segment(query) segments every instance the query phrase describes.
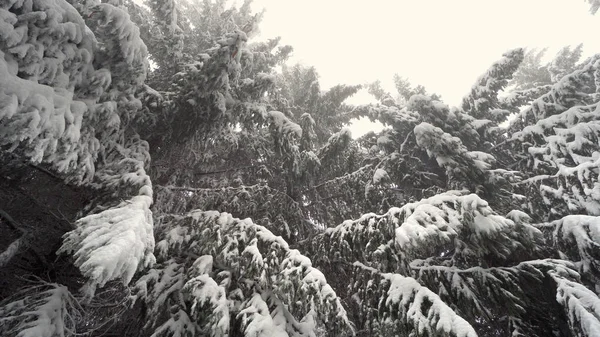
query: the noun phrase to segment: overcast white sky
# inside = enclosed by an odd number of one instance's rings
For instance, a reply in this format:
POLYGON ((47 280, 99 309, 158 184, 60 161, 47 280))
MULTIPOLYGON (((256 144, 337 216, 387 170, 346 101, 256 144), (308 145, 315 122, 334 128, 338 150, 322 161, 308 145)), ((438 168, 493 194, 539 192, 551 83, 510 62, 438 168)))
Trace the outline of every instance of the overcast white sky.
MULTIPOLYGON (((562 46, 584 43, 584 55, 600 52, 600 40, 597 34, 600 29, 600 14, 591 16, 586 0, 410 0, 255 0, 254 9, 266 8, 266 14, 260 26, 262 38, 281 36, 283 43, 294 46, 294 55, 291 61, 315 66, 320 75, 320 82, 324 89, 339 83, 358 84, 380 80, 388 90, 393 91, 392 77, 395 72, 407 78, 414 84, 424 85, 429 91, 441 94, 444 101, 451 105, 458 105, 478 76, 506 50, 517 47, 548 47, 551 57, 562 46)), ((370 101, 368 95, 363 92, 350 101, 357 103, 370 101)))

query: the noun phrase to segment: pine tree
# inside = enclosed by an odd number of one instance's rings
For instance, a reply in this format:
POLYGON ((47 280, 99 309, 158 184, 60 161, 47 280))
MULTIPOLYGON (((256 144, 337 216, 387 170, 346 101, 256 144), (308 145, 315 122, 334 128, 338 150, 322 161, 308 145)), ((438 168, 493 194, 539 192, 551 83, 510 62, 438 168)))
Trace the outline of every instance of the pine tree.
MULTIPOLYGON (((35 0, 0 4, 0 149, 0 184, 21 192, 42 180, 33 171, 58 181, 63 188, 80 188, 91 195, 71 228, 59 230, 65 239, 43 254, 33 246, 45 231, 31 230, 0 208, 0 226, 10 226, 16 233, 0 237, 0 268, 13 267, 27 252, 41 268, 30 271, 44 278, 0 300, 0 334, 21 336, 98 335, 115 331, 126 336, 338 336, 342 335, 475 336, 596 336, 600 330, 600 257, 597 123, 600 75, 598 54, 579 64, 581 47, 563 49, 551 64, 541 65, 541 52, 508 51, 479 78, 458 109, 398 76, 393 77, 399 94, 395 98, 376 82, 367 87, 381 104, 352 107, 344 102, 361 87, 342 84, 322 92, 315 68, 284 65, 292 47, 279 45, 279 38, 253 44, 262 12, 253 13, 249 1, 230 6, 226 0, 151 0, 144 7, 132 1, 99 1, 35 0), (354 140, 345 125, 358 116, 384 123, 385 129, 354 140), (506 129, 500 126, 512 112, 517 116, 506 129)), ((0 188, 0 201, 5 201, 7 192, 0 188)))
MULTIPOLYGON (((477 111, 478 120, 425 96, 413 95, 405 109, 398 109, 394 105, 362 107, 360 111, 393 127, 364 141, 366 146, 374 146, 383 166, 375 168, 373 180, 393 188, 400 180, 391 163, 403 163, 423 150, 422 158, 431 157, 435 162, 420 161, 419 169, 402 170, 410 182, 416 181, 420 170, 429 171, 437 165, 437 191, 430 197, 391 209, 385 215, 365 214, 356 220, 349 220, 317 237, 308 244, 315 263, 329 275, 340 275, 353 280, 346 293, 340 293, 349 303, 351 317, 362 334, 369 335, 412 333, 419 335, 468 335, 476 333, 487 335, 594 335, 600 321, 589 312, 595 312, 597 270, 595 265, 598 243, 594 233, 595 216, 566 215, 572 211, 594 215, 593 190, 595 174, 592 154, 597 145, 594 127, 581 121, 594 121, 596 97, 594 79, 596 59, 592 58, 587 65, 560 80, 551 90, 522 112, 522 116, 544 116, 537 125, 506 136, 498 133, 496 114, 498 92, 516 69, 518 62, 507 72, 494 71, 495 64, 476 85, 475 89, 485 83, 505 83, 485 92, 486 102, 494 102, 477 111), (571 178, 559 178, 560 187, 542 187, 539 192, 521 187, 552 177, 551 173, 521 181, 521 176, 557 170, 556 165, 570 165, 571 157, 583 164, 575 169, 559 169, 557 177, 568 174, 571 178), (519 209, 528 211, 540 221, 540 213, 551 215, 555 212, 536 203, 542 201, 553 207, 561 204, 561 199, 572 207, 550 217, 556 221, 532 225, 533 219, 519 209), (523 163, 522 157, 533 156, 540 165, 516 173, 512 168, 523 163), (562 114, 556 115, 554 102, 568 102, 574 106, 562 114), (482 139, 491 143, 493 155, 468 149, 480 147, 482 139), (536 150, 520 139, 531 139, 553 150, 536 150), (553 152, 560 156, 542 167, 542 159, 551 160, 553 152), (392 151, 393 156, 382 157, 377 150, 392 151), (523 146, 508 152, 504 147, 511 144, 523 146), (494 210, 498 206, 507 216, 500 216, 494 210), (421 287, 433 291, 429 296, 422 293, 421 287), (543 125, 546 133, 533 133, 543 125), (498 192, 503 190, 506 196, 498 198, 498 192), (448 189, 464 190, 440 193, 448 189), (527 197, 514 193, 523 192, 527 197)), ((474 89, 466 101, 475 102, 480 91, 474 89)), ((526 120, 521 116, 512 127, 526 120)), ((404 192, 413 192, 400 184, 404 192)))
POLYGON ((594 154, 597 144, 595 140, 597 136, 595 119, 598 96, 595 81, 597 70, 598 56, 591 58, 583 68, 564 77, 546 94, 537 99, 529 108, 524 110, 513 123, 511 128, 516 131, 512 133, 513 146, 517 148, 516 152, 521 154, 520 166, 524 172, 528 172, 530 176, 524 183, 528 186, 539 188, 541 200, 532 199, 529 207, 533 213, 544 214, 545 220, 557 219, 572 213, 597 215, 594 188, 594 154))

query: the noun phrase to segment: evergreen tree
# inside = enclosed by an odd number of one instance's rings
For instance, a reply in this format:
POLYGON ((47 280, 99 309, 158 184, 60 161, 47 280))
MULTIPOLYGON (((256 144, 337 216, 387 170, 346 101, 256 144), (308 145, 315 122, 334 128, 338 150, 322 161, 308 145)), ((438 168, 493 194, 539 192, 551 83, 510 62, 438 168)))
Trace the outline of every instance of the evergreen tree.
POLYGON ((593 303, 598 303, 595 259, 598 242, 594 235, 594 216, 566 215, 572 212, 594 215, 593 190, 595 173, 588 170, 594 167, 592 154, 598 146, 592 125, 581 123, 593 120, 597 98, 594 77, 597 61, 593 57, 587 65, 562 78, 551 90, 533 103, 512 126, 527 121, 524 116, 543 116, 539 123, 514 134, 488 136, 501 120, 481 122, 489 116, 496 116, 499 85, 492 92, 477 90, 484 83, 506 83, 518 65, 518 61, 508 73, 496 71, 497 63, 476 84, 467 102, 483 101, 476 98, 480 91, 485 93, 486 102, 496 102, 481 109, 477 120, 424 96, 414 95, 403 110, 392 106, 364 107, 361 111, 393 126, 373 141, 363 140, 378 149, 407 150, 411 157, 393 152, 386 165, 376 168, 373 181, 384 182, 391 187, 400 182, 390 163, 406 163, 408 158, 417 156, 419 149, 434 160, 416 169, 402 170, 410 182, 416 181, 420 170, 430 170, 437 165, 437 191, 433 196, 395 208, 382 216, 368 213, 354 221, 347 221, 312 240, 309 245, 316 264, 328 274, 342 275, 353 280, 346 293, 342 293, 349 303, 350 313, 359 331, 367 335, 398 333, 421 335, 470 335, 476 332, 483 335, 593 335, 600 324, 593 303), (557 187, 522 188, 555 176, 561 184, 557 187), (481 139, 492 143, 494 156, 488 153, 468 150, 481 146, 481 139), (522 139, 531 139, 548 147, 548 151, 535 149, 522 139), (559 220, 532 225, 532 219, 516 207, 532 213, 537 221, 548 219, 559 220), (538 166, 525 168, 522 157, 533 156, 538 166), (521 180, 534 172, 543 173, 542 169, 557 172, 521 180), (567 109, 566 102, 574 106, 561 115, 549 108, 567 109), (434 292, 423 299, 420 286, 434 292), (503 217, 492 211, 496 206, 507 214, 503 217), (571 206, 559 212, 562 201, 571 206), (515 166, 523 167, 522 173, 512 170, 515 166), (509 144, 522 146, 507 151, 509 144), (469 322, 470 328, 460 320, 460 316, 469 322), (543 166, 541 159, 553 161, 543 166), (440 193, 447 189, 464 190, 440 193), (395 289, 403 289, 398 298, 395 289), (534 132, 542 127, 547 132, 534 132), (545 213, 549 218, 538 218, 545 213))
POLYGON ((12 231, 0 237, 0 274, 35 275, 34 282, 1 279, 0 334, 10 336, 60 336, 117 334, 128 336, 385 336, 597 336, 600 332, 599 137, 600 55, 580 63, 581 47, 563 49, 551 64, 541 65, 542 52, 512 49, 480 76, 459 107, 449 107, 438 97, 396 75, 397 98, 383 90, 379 81, 366 86, 380 103, 353 107, 344 102, 361 87, 341 84, 323 92, 315 68, 284 64, 292 47, 279 45, 279 38, 253 44, 263 12, 253 13, 250 0, 235 6, 224 0, 150 0, 144 7, 133 1, 30 0, 0 3, 0 228, 12 231), (387 127, 354 140, 345 126, 355 117, 367 117, 387 127), (44 221, 26 224, 27 212, 4 201, 19 191, 48 212, 27 209, 44 221), (53 181, 71 205, 67 218, 44 182, 53 181), (51 226, 63 239, 39 248, 51 226), (507 128, 499 127, 512 112, 517 115, 507 128), (56 229, 55 220, 68 226, 56 229))
MULTIPOLYGON (((152 183, 145 170, 149 162, 149 152, 160 161, 182 144, 193 153, 203 146, 214 145, 209 156, 224 148, 232 158, 216 165, 229 164, 236 154, 233 144, 262 137, 241 149, 254 164, 268 159, 268 164, 283 164, 284 178, 297 169, 299 154, 296 140, 302 136, 302 129, 281 112, 269 110, 263 94, 273 83, 272 68, 286 57, 291 49, 285 47, 276 52, 277 39, 246 48, 247 35, 253 27, 226 32, 221 36, 211 36, 204 41, 210 47, 195 55, 183 49, 171 54, 170 43, 193 34, 192 18, 174 15, 176 8, 173 2, 150 3, 156 21, 141 27, 162 27, 156 35, 145 33, 143 37, 158 36, 161 47, 150 54, 158 65, 149 82, 173 74, 175 81, 153 89, 144 85, 147 65, 146 48, 123 7, 91 2, 69 4, 65 2, 49 5, 41 0, 33 5, 12 2, 3 9, 14 28, 1 31, 12 45, 3 47, 2 52, 11 51, 2 63, 9 85, 2 86, 6 104, 2 110, 2 128, 11 132, 3 133, 2 143, 16 158, 47 163, 67 180, 83 183, 101 193, 66 238, 60 252, 74 252, 74 263, 87 280, 83 290, 88 301, 93 301, 96 290, 119 278, 126 286, 139 268, 155 264, 154 254, 153 217, 170 220, 155 229, 162 246, 169 243, 162 237, 182 227, 179 217, 169 215, 177 205, 159 194, 157 212, 153 215, 149 209, 153 199, 152 183), (50 78, 38 88, 34 84, 48 62, 27 56, 28 41, 44 41, 42 37, 24 33, 19 25, 37 24, 44 28, 46 15, 55 16, 68 24, 50 28, 59 30, 56 47, 78 48, 67 57, 77 57, 82 66, 69 59, 56 59, 75 69, 65 75, 58 72, 64 66, 57 64, 58 79, 50 78), (38 123, 40 112, 53 117, 52 123, 38 123), (137 136, 136 130, 151 140, 151 147, 137 136), (95 147, 81 149, 87 136, 95 147), (171 65, 158 60, 178 56, 171 65), (67 81, 91 81, 80 86, 67 81), (81 97, 82 102, 70 101, 71 97, 81 97), (58 98, 52 90, 67 95, 58 98), (42 141, 38 146, 33 140, 37 137, 42 141), (83 168, 76 167, 78 157, 83 168)), ((173 288, 168 294, 147 284, 150 295, 139 293, 138 298, 154 301, 151 294, 187 298, 176 307, 197 322, 180 327, 188 332, 205 331, 251 335, 271 335, 274 329, 285 335, 313 335, 317 323, 325 321, 330 329, 351 329, 343 308, 321 274, 310 266, 310 261, 267 230, 224 213, 219 219, 229 219, 221 235, 248 247, 239 257, 252 253, 257 268, 263 268, 260 253, 275 257, 273 264, 232 288, 231 303, 244 302, 228 316, 206 321, 201 318, 212 303, 203 291, 219 291, 210 281, 211 270, 192 272, 191 265, 181 265, 175 278, 185 280, 186 288, 173 288), (247 241, 238 237, 247 228, 256 234, 247 241), (272 275, 286 275, 274 285, 272 275), (296 308, 298 298, 309 301, 296 308), (255 278, 257 283, 252 287, 248 282, 255 278), (226 319, 231 321, 231 327, 224 323, 226 319)), ((292 233, 283 216, 295 217, 288 202, 279 200, 270 186, 261 184, 259 175, 256 188, 267 187, 264 197, 272 200, 271 206, 284 204, 262 220, 255 211, 249 214, 289 237, 292 233)), ((158 263, 141 282, 151 281, 154 274, 177 266, 177 262, 191 251, 180 245, 166 255, 159 255, 158 263)), ((161 305, 152 312, 157 315, 147 326, 146 332, 164 333, 176 329, 170 322, 185 317, 179 315, 162 322, 166 307, 161 305)), ((195 178, 183 175, 185 167, 171 162, 171 182, 194 186, 195 178)), ((64 317, 37 328, 45 334, 64 333, 64 317)), ((246 270, 236 270, 240 263, 229 259, 222 261, 215 255, 215 261, 233 275, 246 274, 246 270)), ((19 315, 18 302, 5 302, 3 312, 19 315)), ((213 228, 216 222, 207 220, 198 225, 198 237, 206 234, 205 228, 213 228)), ((215 241, 215 250, 229 253, 239 249, 215 241)), ((6 332, 26 329, 30 325, 8 325, 6 332)), ((211 158, 197 157, 188 164, 209 163, 211 158)), ((142 9, 130 3, 129 7, 138 11, 136 18, 146 18, 142 9)), ((30 309, 45 302, 31 301, 32 295, 27 295, 30 309)), ((52 301, 66 301, 70 297, 52 295, 52 301)), ((247 210, 248 204, 236 198, 232 201, 247 210)), ((161 180, 161 172, 154 171, 153 180, 161 180)), ((239 9, 247 17, 248 4, 239 9)), ((216 15, 225 18, 216 3, 216 15)), ((293 229, 296 234, 302 225, 300 221, 293 229)), ((204 2, 206 9, 212 9, 212 3, 204 2)), ((37 30, 53 36, 52 30, 37 30)), ((229 184, 236 184, 237 176, 229 184)), ((238 192, 247 190, 243 185, 238 192)))
POLYGON ((201 53, 183 51, 182 70, 174 75, 175 82, 159 90, 158 104, 148 109, 159 118, 155 124, 147 126, 151 144, 156 144, 154 181, 158 182, 156 215, 162 220, 156 230, 159 249, 166 249, 158 257, 158 265, 137 282, 138 298, 151 308, 144 331, 160 335, 204 333, 218 335, 311 335, 324 322, 327 330, 340 332, 351 328, 341 304, 321 273, 310 267, 310 260, 289 248, 285 241, 271 232, 290 240, 308 235, 315 227, 303 208, 300 187, 319 163, 313 147, 315 140, 315 123, 309 113, 296 114, 279 103, 280 91, 273 68, 283 62, 290 51, 289 47, 277 47, 278 39, 251 45, 247 43, 247 30, 234 21, 224 39, 211 35, 199 35, 202 31, 217 32, 223 28, 222 19, 239 12, 248 17, 244 7, 223 9, 224 2, 204 3, 201 11, 177 16, 189 22, 189 33, 198 40, 194 45, 201 53), (176 232, 185 232, 185 243, 172 236, 176 232), (266 227, 259 226, 238 218, 250 217, 266 227), (206 240, 212 247, 200 245, 198 240, 206 240), (201 212, 197 209, 219 211, 228 213, 201 212), (193 259, 189 259, 189 253, 198 255, 193 259))

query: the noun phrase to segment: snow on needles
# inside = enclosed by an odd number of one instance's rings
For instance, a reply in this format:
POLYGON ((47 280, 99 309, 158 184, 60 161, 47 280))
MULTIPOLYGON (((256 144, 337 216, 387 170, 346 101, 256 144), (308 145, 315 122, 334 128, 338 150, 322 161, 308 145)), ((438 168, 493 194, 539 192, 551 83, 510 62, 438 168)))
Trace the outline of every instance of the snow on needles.
POLYGON ((102 287, 106 282, 118 278, 122 279, 124 284, 128 284, 136 271, 142 267, 150 267, 155 261, 153 253, 154 247, 153 224, 152 213, 149 208, 152 202, 152 197, 147 195, 139 195, 115 207, 96 214, 89 215, 78 220, 76 229, 66 234, 63 245, 58 252, 74 252, 75 264, 88 279, 88 281, 83 290, 87 297, 93 297, 96 287, 102 287))
POLYGON ((557 284, 557 291, 556 300, 566 309, 569 321, 571 325, 580 327, 585 336, 600 336, 600 300, 596 294, 581 284, 559 276, 558 273, 552 272, 551 275, 557 284))
POLYGON ((554 238, 565 255, 572 249, 574 242, 578 256, 571 256, 570 258, 575 261, 579 259, 581 266, 582 272, 588 272, 592 269, 598 270, 597 253, 600 249, 600 218, 595 216, 579 215, 569 215, 552 223, 555 225, 554 238))
MULTIPOLYGON (((124 108, 118 111, 117 106, 129 101, 135 104, 136 100, 129 97, 118 97, 118 92, 106 93, 110 86, 115 89, 119 81, 125 78, 132 82, 129 90, 142 85, 145 78, 147 51, 139 36, 138 30, 124 11, 108 4, 99 4, 94 13, 102 13, 104 23, 93 33, 76 9, 64 0, 41 1, 33 0, 27 5, 37 9, 36 14, 25 12, 18 15, 13 12, 11 6, 18 8, 25 5, 21 2, 10 1, 0 7, 0 39, 6 42, 0 56, 0 145, 9 147, 9 152, 15 151, 33 163, 48 162, 58 172, 75 176, 70 179, 76 182, 89 181, 93 178, 97 153, 101 150, 100 139, 113 135, 114 128, 118 129, 124 108), (113 60, 115 64, 105 65, 111 69, 119 69, 119 73, 112 73, 100 64, 95 70, 95 56, 105 44, 114 47, 120 58, 113 60)), ((95 4, 74 4, 87 10, 95 4)))
POLYGON ((429 335, 433 335, 434 331, 458 337, 476 337, 477 335, 472 326, 465 320, 459 316, 434 293, 427 288, 420 285, 415 279, 395 274, 388 274, 384 276, 391 282, 388 292, 388 297, 386 301, 386 306, 398 306, 399 311, 406 315, 409 321, 413 323, 419 334, 429 335), (423 308, 427 308, 424 313, 423 308))
POLYGON ((9 303, 3 302, 4 306, 0 305, 0 324, 3 332, 10 336, 23 337, 53 337, 57 336, 66 337, 75 336, 76 318, 80 313, 81 308, 74 297, 65 286, 53 283, 43 283, 38 285, 27 287, 7 299, 9 303), (17 297, 26 295, 27 300, 17 297), (12 298, 18 298, 12 302, 12 298))
POLYGON ((378 183, 384 179, 388 178, 388 174, 384 169, 378 168, 375 172, 373 176, 373 183, 377 184, 378 183))
POLYGON ((292 134, 299 138, 302 136, 302 128, 297 124, 293 122, 281 112, 277 111, 271 111, 268 113, 271 118, 276 128, 280 133, 285 135, 292 134))
POLYGON ((211 336, 223 336, 229 333, 230 321, 239 320, 247 336, 312 336, 317 321, 347 327, 351 326, 341 302, 321 272, 312 266, 311 260, 294 249, 290 249, 287 243, 264 227, 255 224, 249 219, 238 219, 227 213, 195 210, 183 216, 164 215, 157 226, 163 234, 156 246, 159 263, 136 283, 137 298, 142 299, 149 305, 154 317, 161 317, 160 311, 168 309, 164 304, 167 298, 186 298, 185 302, 176 301, 176 306, 190 317, 201 315, 196 309, 207 305, 213 313, 206 319, 198 320, 191 326, 185 326, 187 320, 153 321, 148 323, 159 331, 210 331, 211 336), (193 256, 182 263, 175 262, 174 256, 193 256))

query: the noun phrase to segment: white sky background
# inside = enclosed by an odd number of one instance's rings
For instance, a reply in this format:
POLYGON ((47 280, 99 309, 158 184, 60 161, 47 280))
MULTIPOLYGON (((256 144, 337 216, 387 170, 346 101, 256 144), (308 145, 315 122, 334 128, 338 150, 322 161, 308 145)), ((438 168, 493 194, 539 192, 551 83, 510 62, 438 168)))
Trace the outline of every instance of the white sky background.
MULTIPOLYGON (((290 64, 299 63, 317 68, 323 90, 337 84, 360 84, 381 80, 384 88, 395 94, 392 77, 396 73, 409 79, 411 83, 424 85, 430 93, 439 93, 447 104, 456 106, 469 91, 476 79, 507 50, 518 47, 550 47, 546 56, 553 56, 563 46, 584 43, 584 57, 600 51, 600 40, 597 34, 600 29, 600 13, 595 16, 589 14, 589 4, 583 0, 409 0, 255 0, 253 7, 256 11, 264 7, 267 13, 259 26, 261 31, 260 39, 281 36, 283 44, 290 44, 295 49, 290 64)), ((373 127, 367 122, 358 122, 351 127, 355 138, 373 127)), ((367 103, 373 101, 369 94, 362 92, 350 99, 349 103, 367 103)))

